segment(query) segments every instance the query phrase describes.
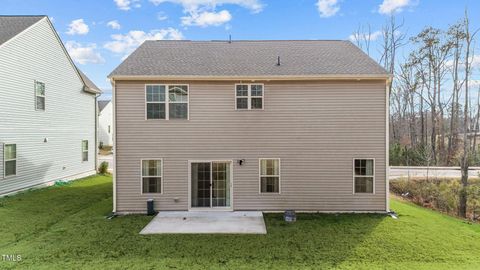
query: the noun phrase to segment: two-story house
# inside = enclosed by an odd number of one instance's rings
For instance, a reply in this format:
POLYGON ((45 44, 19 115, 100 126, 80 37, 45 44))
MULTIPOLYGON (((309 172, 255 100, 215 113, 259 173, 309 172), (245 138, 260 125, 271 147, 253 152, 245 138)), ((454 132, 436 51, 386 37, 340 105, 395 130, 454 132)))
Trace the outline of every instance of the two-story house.
POLYGON ((96 167, 96 110, 96 96, 101 92, 73 63, 52 24, 47 16, 0 16, 0 187, 0 195, 3 195, 60 180, 70 180, 94 174, 96 167))
POLYGON ((333 212, 388 212, 388 82, 391 75, 349 41, 281 40, 273 41, 146 41, 109 75, 113 86, 115 162, 114 195, 114 213, 145 213, 147 199, 154 199, 155 210, 249 210, 278 211, 285 210, 333 212))

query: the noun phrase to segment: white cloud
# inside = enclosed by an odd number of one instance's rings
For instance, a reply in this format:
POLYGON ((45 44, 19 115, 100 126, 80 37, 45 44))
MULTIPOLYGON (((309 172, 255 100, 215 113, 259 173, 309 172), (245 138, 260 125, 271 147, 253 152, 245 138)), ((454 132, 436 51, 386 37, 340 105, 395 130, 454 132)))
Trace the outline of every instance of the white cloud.
POLYGON ((159 5, 165 3, 171 3, 181 5, 186 16, 181 17, 182 25, 187 26, 198 26, 202 27, 211 26, 218 26, 229 22, 232 18, 232 16, 228 10, 216 11, 217 6, 228 5, 237 5, 250 10, 252 13, 257 13, 263 10, 263 4, 258 0, 149 0, 155 5, 159 5))
POLYGON ((106 43, 103 47, 115 53, 120 54, 128 55, 133 51, 146 40, 179 40, 184 38, 182 33, 176 29, 172 28, 167 28, 163 29, 152 30, 148 33, 139 30, 131 31, 124 35, 118 34, 111 35, 112 41, 106 43))
POLYGON ((163 21, 169 18, 168 17, 164 12, 158 12, 157 14, 157 18, 159 21, 163 21))
POLYGON ((480 54, 478 55, 474 55, 472 61, 471 66, 474 68, 478 68, 476 67, 480 68, 480 54))
POLYGON ((318 0, 317 4, 318 10, 320 14, 320 17, 326 18, 331 17, 337 14, 340 9, 340 8, 338 4, 338 0, 318 0))
POLYGON ((68 31, 66 33, 69 35, 77 35, 75 34, 82 35, 86 35, 89 31, 89 26, 85 23, 83 19, 76 19, 78 20, 73 20, 69 25, 68 31))
POLYGON ((139 0, 113 0, 118 8, 121 10, 127 11, 131 9, 133 7, 138 8, 142 5, 139 4, 139 0))
POLYGON ((69 54, 73 60, 77 63, 84 65, 88 63, 96 64, 100 64, 105 62, 104 58, 96 50, 97 47, 94 43, 83 46, 79 43, 74 41, 67 41, 65 46, 69 54))
POLYGON ((107 26, 113 29, 117 30, 121 28, 121 26, 117 20, 112 20, 114 21, 109 21, 107 24, 107 26))
POLYGON ((188 12, 196 11, 204 9, 209 10, 214 10, 217 6, 229 4, 234 5, 238 5, 248 9, 255 13, 262 11, 264 5, 258 0, 150 0, 153 4, 158 5, 168 2, 182 5, 185 11, 188 12))
POLYGON ((193 26, 191 25, 204 27, 211 26, 218 26, 230 21, 232 17, 229 11, 223 10, 219 12, 203 12, 199 13, 193 12, 188 16, 182 17, 182 25, 187 26, 193 26))
POLYGON ((375 41, 380 37, 382 36, 382 32, 380 31, 375 31, 371 33, 356 33, 352 34, 349 36, 349 40, 353 42, 359 41, 363 41, 367 40, 371 41, 375 41))
POLYGON ((403 11, 403 9, 411 5, 412 5, 412 0, 383 0, 383 1, 379 6, 378 12, 381 14, 388 15, 394 13, 403 11))

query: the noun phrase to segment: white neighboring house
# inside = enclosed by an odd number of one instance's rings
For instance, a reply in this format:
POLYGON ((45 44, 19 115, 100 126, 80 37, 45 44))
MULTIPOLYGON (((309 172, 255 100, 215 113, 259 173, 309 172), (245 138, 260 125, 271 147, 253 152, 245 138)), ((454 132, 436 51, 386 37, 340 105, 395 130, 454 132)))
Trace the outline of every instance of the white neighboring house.
POLYGON ((0 169, 0 196, 37 186, 48 184, 58 180, 71 180, 94 174, 96 167, 96 99, 101 92, 73 63, 51 22, 47 16, 0 16, 0 169))
POLYGON ((105 146, 113 146, 113 108, 111 100, 99 100, 98 103, 98 125, 99 123, 98 130, 98 140, 99 144, 103 144, 105 146))

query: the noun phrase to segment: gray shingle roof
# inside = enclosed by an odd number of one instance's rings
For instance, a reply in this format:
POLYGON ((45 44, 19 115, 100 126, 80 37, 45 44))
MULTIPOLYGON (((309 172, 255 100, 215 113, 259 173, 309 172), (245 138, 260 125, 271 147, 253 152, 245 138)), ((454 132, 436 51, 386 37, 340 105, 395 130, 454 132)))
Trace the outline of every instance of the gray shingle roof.
POLYGON ((0 18, 0 45, 4 43, 23 31, 27 28, 46 16, 43 15, 39 16, 5 16, 1 15, 0 18))
POLYGON ((110 100, 99 100, 98 103, 99 110, 100 112, 105 108, 108 103, 110 103, 110 100))
POLYGON ((277 40, 275 41, 224 41, 146 41, 112 72, 108 77, 129 76, 202 76, 226 77, 237 76, 299 76, 358 75, 387 77, 389 73, 352 43, 348 41, 320 40, 277 40), (280 56, 281 66, 277 65, 277 56, 280 56))

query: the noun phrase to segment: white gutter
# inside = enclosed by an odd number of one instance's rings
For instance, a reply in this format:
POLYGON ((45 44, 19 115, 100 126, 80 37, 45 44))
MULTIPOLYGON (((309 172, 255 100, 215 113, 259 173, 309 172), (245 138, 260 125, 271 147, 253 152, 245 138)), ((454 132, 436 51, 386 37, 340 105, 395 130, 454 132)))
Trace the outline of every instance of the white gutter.
POLYGON ((258 76, 201 76, 179 75, 169 75, 165 76, 151 75, 126 76, 122 75, 116 75, 107 77, 113 80, 191 80, 189 81, 198 80, 216 80, 221 81, 240 80, 249 81, 262 80, 266 81, 275 80, 387 80, 391 79, 391 75, 386 74, 384 75, 368 75, 346 74, 333 74, 329 75, 280 75, 258 76))

